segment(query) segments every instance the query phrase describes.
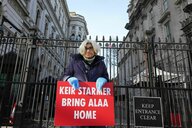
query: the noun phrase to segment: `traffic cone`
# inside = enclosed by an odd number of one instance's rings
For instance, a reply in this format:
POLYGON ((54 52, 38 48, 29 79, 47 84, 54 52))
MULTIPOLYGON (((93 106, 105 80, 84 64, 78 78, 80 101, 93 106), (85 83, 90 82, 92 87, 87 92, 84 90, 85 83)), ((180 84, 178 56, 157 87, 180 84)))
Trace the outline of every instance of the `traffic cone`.
POLYGON ((13 125, 14 122, 14 118, 16 106, 16 102, 15 102, 12 109, 10 116, 10 118, 9 123, 13 125))

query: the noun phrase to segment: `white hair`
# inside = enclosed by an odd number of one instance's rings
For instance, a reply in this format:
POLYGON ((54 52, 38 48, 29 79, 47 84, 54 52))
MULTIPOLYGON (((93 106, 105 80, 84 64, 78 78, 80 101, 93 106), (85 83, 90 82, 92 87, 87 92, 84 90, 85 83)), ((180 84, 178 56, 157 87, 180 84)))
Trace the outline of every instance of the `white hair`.
POLYGON ((100 47, 96 42, 92 40, 87 40, 87 39, 83 41, 79 47, 79 49, 78 49, 80 54, 83 55, 84 55, 85 51, 85 47, 88 43, 92 44, 95 54, 98 54, 99 50, 100 52, 100 47))

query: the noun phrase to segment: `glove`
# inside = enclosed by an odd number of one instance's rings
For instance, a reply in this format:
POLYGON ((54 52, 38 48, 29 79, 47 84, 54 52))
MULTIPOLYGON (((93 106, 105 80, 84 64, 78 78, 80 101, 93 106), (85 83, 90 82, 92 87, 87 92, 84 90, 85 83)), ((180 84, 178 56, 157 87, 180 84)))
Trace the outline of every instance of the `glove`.
POLYGON ((102 77, 99 77, 96 81, 96 88, 99 90, 101 90, 103 86, 107 81, 107 79, 102 77))
POLYGON ((67 80, 69 83, 75 90, 79 88, 79 83, 77 78, 75 77, 71 77, 67 80))

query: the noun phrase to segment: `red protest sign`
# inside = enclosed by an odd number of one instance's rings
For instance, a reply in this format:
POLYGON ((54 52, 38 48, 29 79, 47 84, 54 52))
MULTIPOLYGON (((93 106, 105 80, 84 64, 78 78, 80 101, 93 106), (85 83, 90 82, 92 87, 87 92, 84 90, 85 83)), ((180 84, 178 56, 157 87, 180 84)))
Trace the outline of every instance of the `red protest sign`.
POLYGON ((56 100, 56 105, 54 123, 55 126, 112 126, 115 124, 114 117, 114 101, 113 86, 112 82, 109 82, 104 85, 101 91, 97 90, 96 87, 95 82, 80 82, 80 87, 78 90, 74 90, 69 84, 68 82, 58 81, 57 85, 56 100))

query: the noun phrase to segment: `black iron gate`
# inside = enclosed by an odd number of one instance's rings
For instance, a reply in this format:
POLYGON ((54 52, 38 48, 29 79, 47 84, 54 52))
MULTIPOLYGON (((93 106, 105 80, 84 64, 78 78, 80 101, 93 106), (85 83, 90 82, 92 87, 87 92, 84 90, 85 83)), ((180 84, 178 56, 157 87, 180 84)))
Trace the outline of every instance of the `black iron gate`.
MULTIPOLYGON (((104 40, 104 37, 103 40, 96 40, 100 45, 102 49, 100 55, 104 56, 106 65, 110 76, 110 80, 114 82, 115 98, 115 127, 127 128, 128 127, 135 127, 134 114, 134 96, 151 97, 160 97, 162 102, 163 122, 163 126, 168 128, 177 127, 187 128, 192 127, 192 91, 191 78, 192 74, 191 61, 192 63, 191 54, 192 52, 190 44, 185 42, 153 42, 143 41, 145 42, 121 41, 114 39, 104 40)), ((69 58, 71 54, 76 53, 80 42, 67 40, 56 40, 31 38, 1 37, 0 42, 0 125, 3 126, 28 127, 53 127, 55 101, 56 83, 64 70, 69 58)))

